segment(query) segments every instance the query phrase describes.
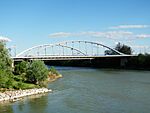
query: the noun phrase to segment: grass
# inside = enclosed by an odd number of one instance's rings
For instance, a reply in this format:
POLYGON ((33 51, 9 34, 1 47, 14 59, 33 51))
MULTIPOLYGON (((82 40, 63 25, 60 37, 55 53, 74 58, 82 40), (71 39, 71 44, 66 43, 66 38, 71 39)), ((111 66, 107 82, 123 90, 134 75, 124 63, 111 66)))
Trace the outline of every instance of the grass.
POLYGON ((19 81, 14 81, 14 88, 17 89, 26 89, 39 88, 39 86, 34 84, 21 82, 19 81))

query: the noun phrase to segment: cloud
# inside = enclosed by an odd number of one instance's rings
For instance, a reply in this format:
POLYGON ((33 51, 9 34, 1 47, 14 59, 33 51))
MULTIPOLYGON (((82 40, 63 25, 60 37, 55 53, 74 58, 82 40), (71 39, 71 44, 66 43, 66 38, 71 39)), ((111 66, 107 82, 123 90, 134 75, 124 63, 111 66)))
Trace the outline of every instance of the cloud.
POLYGON ((149 48, 150 46, 146 45, 134 45, 131 47, 140 49, 143 48, 141 49, 149 48))
POLYGON ((140 34, 135 36, 138 38, 150 38, 150 34, 140 34))
POLYGON ((96 32, 91 35, 94 37, 99 37, 103 38, 116 39, 128 38, 132 38, 130 37, 134 34, 132 32, 124 31, 109 31, 107 32, 96 32))
POLYGON ((59 32, 57 33, 53 33, 48 36, 51 38, 64 37, 68 37, 72 35, 72 33, 63 32, 59 32))
POLYGON ((148 25, 118 25, 120 26, 115 26, 108 28, 111 29, 136 29, 145 28, 149 28, 150 26, 148 25))
POLYGON ((64 37, 79 36, 86 36, 99 37, 110 38, 115 36, 118 37, 126 35, 131 35, 132 33, 133 32, 123 31, 115 31, 101 32, 88 31, 86 32, 73 33, 69 32, 71 33, 67 32, 63 32, 53 33, 48 36, 51 38, 55 38, 64 37))
POLYGON ((84 36, 88 33, 86 32, 81 32, 77 33, 65 32, 56 32, 58 33, 53 33, 49 35, 49 38, 59 38, 68 37, 72 37, 75 36, 73 37, 77 36, 76 37, 80 36, 84 36))
POLYGON ((115 31, 99 32, 92 31, 89 31, 85 32, 74 33, 68 32, 63 32, 53 33, 49 35, 50 38, 54 37, 52 38, 71 37, 81 37, 79 36, 86 37, 92 37, 101 38, 105 38, 115 40, 120 40, 118 41, 123 40, 130 41, 135 39, 150 38, 150 34, 134 34, 133 32, 127 31, 115 31))
POLYGON ((3 36, 0 36, 0 42, 9 42, 12 41, 8 38, 3 36))

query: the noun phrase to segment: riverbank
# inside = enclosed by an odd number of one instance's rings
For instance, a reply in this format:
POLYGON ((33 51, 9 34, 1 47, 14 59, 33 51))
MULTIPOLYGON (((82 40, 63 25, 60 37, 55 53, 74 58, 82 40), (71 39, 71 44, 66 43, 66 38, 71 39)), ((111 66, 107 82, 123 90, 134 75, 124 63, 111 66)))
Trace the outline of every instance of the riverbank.
POLYGON ((58 79, 64 77, 60 74, 54 74, 50 72, 49 73, 48 82, 53 82, 57 80, 58 79))
POLYGON ((52 90, 51 89, 43 88, 35 88, 33 89, 20 90, 16 90, 10 91, 0 92, 0 102, 7 101, 13 101, 11 102, 16 101, 22 99, 24 97, 32 95, 40 94, 45 93, 52 92, 52 90))
MULTIPOLYGON (((43 88, 31 88, 33 89, 18 90, 13 90, 15 89, 11 90, 7 90, 5 89, 1 90, 0 95, 0 102, 9 101, 13 101, 11 102, 17 101, 23 98, 24 97, 32 95, 35 95, 45 93, 52 92, 52 91, 51 89, 43 88)), ((49 73, 48 82, 53 82, 60 78, 62 78, 62 75, 61 74, 57 74, 49 73)))

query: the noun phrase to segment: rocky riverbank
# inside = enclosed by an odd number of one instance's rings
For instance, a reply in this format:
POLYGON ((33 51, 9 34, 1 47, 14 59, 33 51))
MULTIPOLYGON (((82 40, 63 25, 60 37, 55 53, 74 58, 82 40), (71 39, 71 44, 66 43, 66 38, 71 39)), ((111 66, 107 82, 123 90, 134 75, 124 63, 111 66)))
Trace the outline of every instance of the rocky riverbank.
POLYGON ((63 77, 61 74, 57 75, 49 72, 48 82, 49 80, 49 82, 53 82, 57 80, 58 79, 63 77))
POLYGON ((16 101, 21 99, 26 96, 34 95, 39 94, 50 92, 52 92, 52 90, 51 89, 43 88, 35 88, 33 89, 19 90, 10 91, 0 92, 0 102, 7 101, 16 101))

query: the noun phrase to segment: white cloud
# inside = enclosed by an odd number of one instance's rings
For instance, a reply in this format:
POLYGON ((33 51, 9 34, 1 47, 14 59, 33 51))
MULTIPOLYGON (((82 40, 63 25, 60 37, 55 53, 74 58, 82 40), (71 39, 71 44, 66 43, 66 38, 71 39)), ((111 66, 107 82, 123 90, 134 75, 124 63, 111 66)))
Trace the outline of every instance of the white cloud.
POLYGON ((92 35, 95 37, 99 37, 113 39, 117 39, 128 38, 132 38, 130 37, 134 34, 132 32, 124 31, 110 31, 106 32, 94 32, 96 33, 92 35))
POLYGON ((108 28, 111 29, 133 29, 146 28, 150 27, 149 25, 118 25, 120 26, 115 26, 108 28))
POLYGON ((0 41, 3 42, 10 42, 11 40, 9 38, 2 36, 0 36, 0 41))
POLYGON ((64 37, 68 37, 72 35, 72 33, 63 32, 59 32, 57 33, 53 33, 48 36, 51 38, 64 37))
POLYGON ((140 38, 150 38, 150 34, 134 34, 133 32, 125 31, 114 31, 100 32, 89 31, 85 32, 73 33, 69 32, 71 33, 67 32, 63 32, 53 33, 48 36, 51 38, 53 37, 54 38, 58 37, 56 38, 63 37, 77 37, 81 36, 86 37, 86 36, 91 37, 102 38, 106 38, 114 40, 127 40, 129 41, 140 38))
POLYGON ((150 46, 146 45, 134 45, 130 47, 141 49, 139 48, 149 48, 150 46))
POLYGON ((81 32, 77 33, 65 32, 56 32, 58 33, 53 33, 49 35, 49 38, 58 38, 69 37, 78 36, 76 37, 80 36, 84 36, 87 35, 88 32, 81 32))
POLYGON ((150 34, 140 34, 135 36, 138 38, 150 38, 150 34))

